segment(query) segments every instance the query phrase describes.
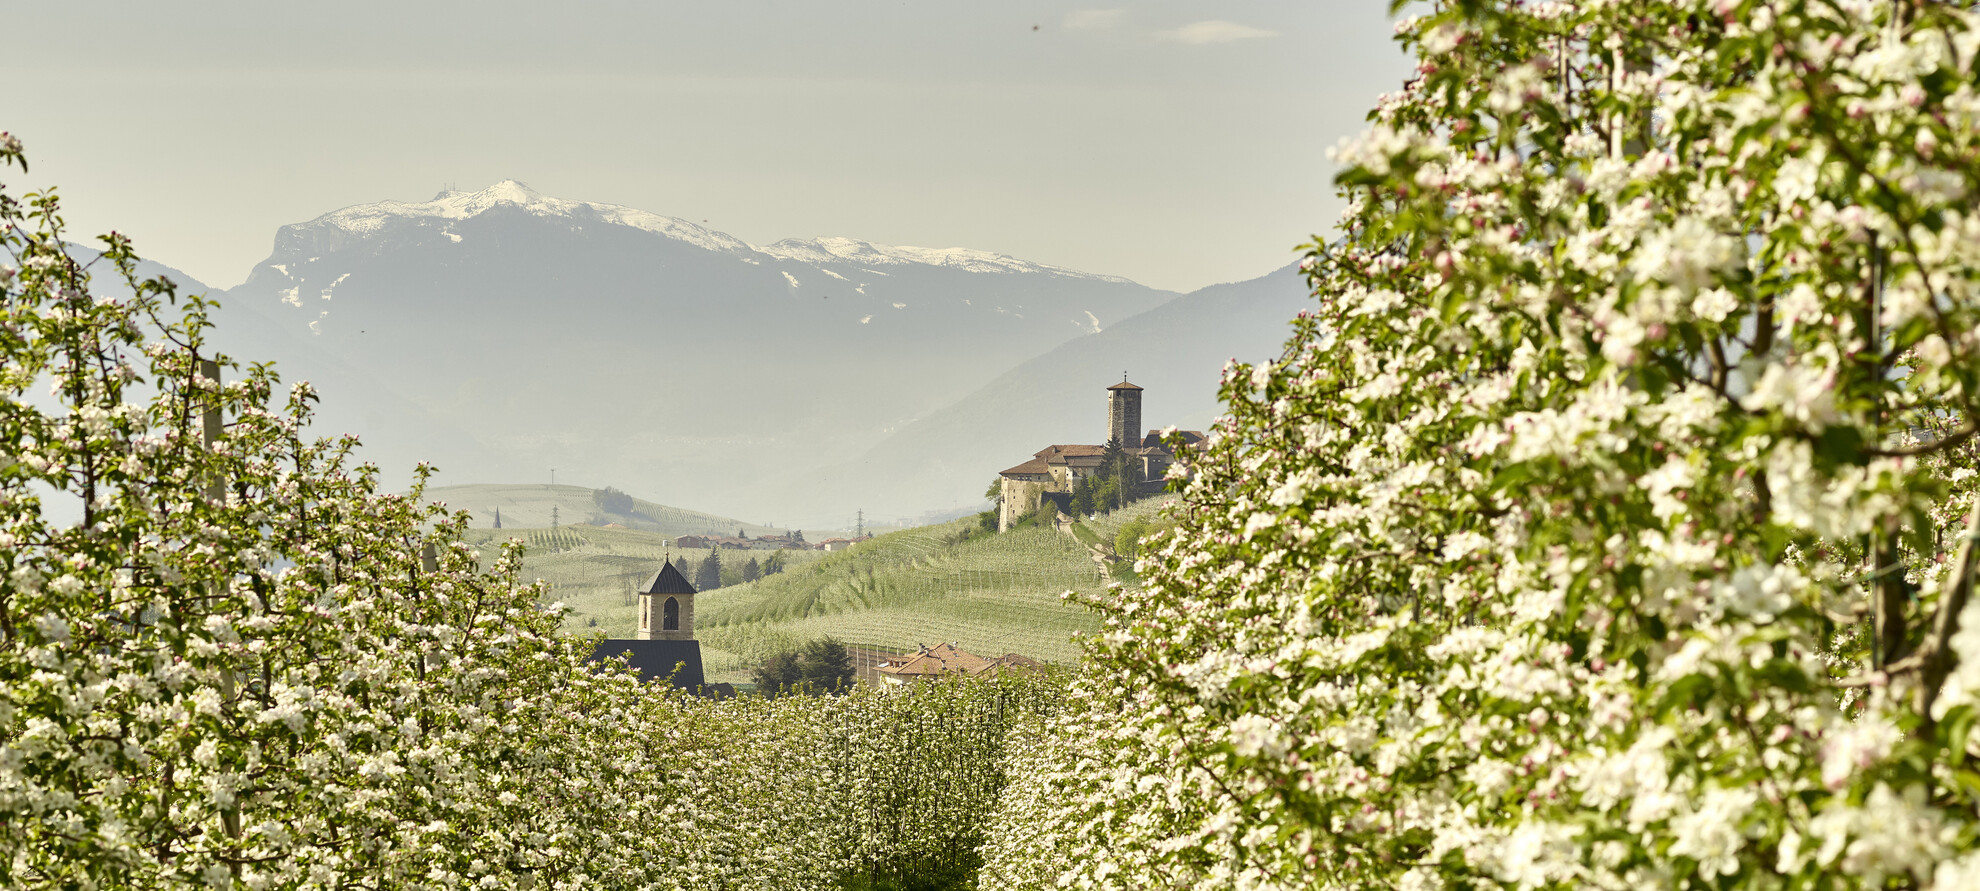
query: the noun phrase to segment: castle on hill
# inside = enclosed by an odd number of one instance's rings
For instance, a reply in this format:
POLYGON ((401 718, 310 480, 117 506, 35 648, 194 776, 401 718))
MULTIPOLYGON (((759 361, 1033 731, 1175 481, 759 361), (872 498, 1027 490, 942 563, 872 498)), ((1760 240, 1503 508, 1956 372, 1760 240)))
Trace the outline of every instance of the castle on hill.
MULTIPOLYGON (((1141 399, 1144 389, 1127 381, 1124 373, 1122 382, 1107 388, 1107 445, 1056 444, 1037 451, 1030 460, 1001 472, 999 531, 1006 531, 1021 518, 1051 501, 1063 512, 1070 513, 1071 496, 1077 483, 1100 472, 1110 449, 1118 446, 1129 460, 1141 482, 1133 494, 1136 498, 1162 491, 1164 475, 1176 457, 1154 429, 1143 432, 1141 399)), ((1185 446, 1193 446, 1204 438, 1201 431, 1181 431, 1185 446)))

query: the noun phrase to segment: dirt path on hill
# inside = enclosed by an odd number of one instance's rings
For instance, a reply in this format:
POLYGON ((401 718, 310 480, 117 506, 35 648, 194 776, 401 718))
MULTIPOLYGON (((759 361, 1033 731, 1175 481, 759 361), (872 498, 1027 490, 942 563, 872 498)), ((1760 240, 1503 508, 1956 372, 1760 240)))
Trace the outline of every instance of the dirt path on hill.
POLYGON ((1087 543, 1078 536, 1075 530, 1076 522, 1062 514, 1057 517, 1055 525, 1060 531, 1069 536, 1087 550, 1089 557, 1096 566, 1100 581, 1105 584, 1113 579, 1109 569, 1109 562, 1113 555, 1106 553, 1098 546, 1087 543))

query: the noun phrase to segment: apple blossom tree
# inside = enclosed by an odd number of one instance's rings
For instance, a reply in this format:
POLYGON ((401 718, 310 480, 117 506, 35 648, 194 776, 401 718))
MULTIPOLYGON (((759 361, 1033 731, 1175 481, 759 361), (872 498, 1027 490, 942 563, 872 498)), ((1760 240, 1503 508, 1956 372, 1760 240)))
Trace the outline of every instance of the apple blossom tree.
POLYGON ((1112 602, 1086 714, 1035 737, 1060 751, 1008 788, 984 877, 1027 876, 1069 887, 1738 888, 1978 888, 1980 621, 1972 590, 1980 382, 1980 20, 1965 5, 1911 0, 1641 0, 1627 3, 1448 0, 1398 24, 1398 39, 1420 59, 1415 76, 1335 151, 1345 209, 1338 238, 1309 245, 1306 265, 1316 299, 1278 360, 1228 368, 1222 393, 1231 414, 1191 458, 1180 527, 1139 564, 1148 591, 1112 602))
MULTIPOLYGON (((1059 688, 1048 677, 937 685, 904 697, 866 689, 848 697, 708 700, 643 686, 622 666, 588 664, 592 640, 560 636, 561 606, 540 604, 541 586, 519 582, 521 544, 512 542, 489 564, 461 540, 467 517, 422 500, 423 466, 409 495, 382 492, 378 471, 351 458, 354 440, 305 437, 314 393, 299 383, 278 403, 274 369, 217 356, 206 341, 208 302, 161 279, 138 280, 130 241, 113 233, 96 252, 67 243, 53 192, 16 197, 0 191, 0 635, 0 887, 29 889, 842 888, 847 881, 972 871, 983 819, 1003 786, 1005 727, 1054 710, 1059 688)), ((19 140, 0 132, 0 171, 27 167, 19 140)))

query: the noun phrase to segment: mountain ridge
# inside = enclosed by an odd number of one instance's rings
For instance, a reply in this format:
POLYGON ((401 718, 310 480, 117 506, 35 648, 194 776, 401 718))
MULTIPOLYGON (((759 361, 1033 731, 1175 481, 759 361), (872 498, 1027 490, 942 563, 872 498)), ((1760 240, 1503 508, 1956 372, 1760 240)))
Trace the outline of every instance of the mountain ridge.
MULTIPOLYGON (((738 255, 746 262, 762 262, 761 258, 807 264, 846 264, 893 265, 913 263, 960 268, 976 272, 1032 272, 1125 283, 1130 279, 1026 261, 1005 254, 963 247, 937 248, 882 244, 843 236, 783 239, 769 245, 757 245, 687 220, 621 205, 556 198, 541 193, 511 178, 475 192, 444 190, 425 202, 380 201, 347 206, 305 222, 283 225, 278 231, 276 253, 280 254, 283 240, 307 237, 329 228, 362 239, 388 229, 392 220, 464 221, 499 207, 514 207, 544 218, 568 219, 576 223, 604 223, 638 229, 706 249, 738 255)), ((442 234, 454 235, 443 226, 442 234)), ((333 242, 332 250, 344 246, 333 242)))
MULTIPOLYGON (((849 238, 789 239, 765 249, 644 211, 546 197, 517 183, 479 192, 447 192, 430 201, 355 205, 282 228, 270 256, 224 298, 245 316, 307 346, 306 377, 330 360, 344 369, 345 389, 366 400, 385 395, 417 408, 451 432, 438 436, 421 420, 401 412, 383 438, 433 446, 428 454, 458 479, 528 479, 559 466, 675 504, 697 504, 749 516, 816 519, 853 511, 815 503, 807 486, 762 492, 755 481, 851 458, 885 436, 973 391, 1002 368, 1178 297, 1119 278, 1061 270, 979 250, 903 248, 849 238)), ((412 455, 385 450, 393 463, 412 455)))
POLYGON ((315 430, 362 435, 365 457, 396 478, 422 460, 441 468, 440 481, 542 479, 551 467, 573 483, 622 486, 664 504, 691 504, 724 515, 770 518, 779 526, 840 526, 862 508, 875 520, 968 510, 989 478, 1047 443, 1102 439, 1102 391, 1125 370, 1147 391, 1146 426, 1203 426, 1214 416, 1217 375, 1224 359, 1276 351, 1307 293, 1290 267, 1259 278, 1174 296, 1109 276, 1052 274, 1036 264, 972 270, 990 252, 899 248, 849 238, 789 239, 769 247, 816 264, 779 259, 735 238, 711 249, 620 222, 593 203, 547 198, 517 183, 513 189, 442 193, 432 201, 353 205, 289 227, 247 283, 219 294, 215 346, 243 359, 276 359, 284 379, 311 378, 321 396, 315 430), (343 229, 335 220, 378 220, 343 229))

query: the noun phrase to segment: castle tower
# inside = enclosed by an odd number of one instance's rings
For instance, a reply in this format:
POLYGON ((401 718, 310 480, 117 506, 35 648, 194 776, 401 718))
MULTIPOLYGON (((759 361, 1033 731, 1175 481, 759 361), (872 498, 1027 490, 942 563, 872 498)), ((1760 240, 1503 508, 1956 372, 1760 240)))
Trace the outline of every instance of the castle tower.
POLYGON ((693 602, 696 590, 679 569, 669 561, 639 591, 639 609, 638 640, 693 640, 693 602))
POLYGON ((1124 373, 1122 382, 1108 388, 1108 436, 1110 442, 1117 442, 1122 449, 1132 449, 1140 446, 1143 435, 1141 424, 1141 397, 1143 388, 1128 382, 1124 373))

